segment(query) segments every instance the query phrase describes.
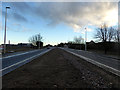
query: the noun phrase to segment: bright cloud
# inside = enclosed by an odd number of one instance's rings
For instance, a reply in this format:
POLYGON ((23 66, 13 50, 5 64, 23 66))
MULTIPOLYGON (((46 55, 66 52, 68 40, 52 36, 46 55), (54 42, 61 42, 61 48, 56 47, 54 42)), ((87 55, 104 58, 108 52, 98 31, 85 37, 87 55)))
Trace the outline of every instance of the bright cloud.
POLYGON ((74 32, 80 32, 81 30, 81 29, 80 25, 74 24, 69 25, 74 29, 74 32))
POLYGON ((117 3, 103 2, 105 3, 95 2, 90 3, 84 2, 86 3, 82 2, 83 3, 79 2, 81 3, 41 3, 43 4, 39 3, 38 4, 36 8, 40 8, 35 10, 37 10, 36 15, 41 17, 45 19, 51 20, 50 25, 54 25, 62 23, 64 23, 69 26, 72 27, 75 32, 81 32, 79 31, 83 29, 82 28, 89 24, 91 24, 95 26, 97 25, 98 26, 103 23, 107 23, 109 25, 107 26, 112 26, 116 24, 118 21, 117 22, 118 16, 118 12, 117 3), (44 7, 44 11, 43 9, 44 7))
POLYGON ((91 28, 87 28, 87 31, 91 32, 93 30, 91 28))
POLYGON ((109 26, 117 25, 116 24, 118 21, 118 10, 116 9, 111 9, 113 10, 108 11, 105 17, 104 16, 104 20, 108 23, 109 26))
POLYGON ((19 3, 15 2, 17 3, 11 3, 11 7, 15 7, 13 8, 20 13, 18 15, 17 11, 16 13, 12 13, 15 14, 12 16, 16 16, 15 19, 21 21, 30 21, 26 19, 28 18, 23 15, 33 16, 33 17, 38 19, 41 18, 47 22, 48 20, 49 22, 48 26, 49 25, 55 26, 61 23, 63 23, 73 28, 74 32, 80 32, 84 26, 91 24, 90 25, 98 26, 102 24, 103 23, 107 23, 109 27, 110 26, 115 25, 118 21, 118 3, 116 2, 76 2, 69 2, 63 3, 65 2, 53 3, 46 2, 28 3, 19 3), (16 14, 17 12, 17 16, 16 14), (23 14, 24 12, 24 15, 23 14))

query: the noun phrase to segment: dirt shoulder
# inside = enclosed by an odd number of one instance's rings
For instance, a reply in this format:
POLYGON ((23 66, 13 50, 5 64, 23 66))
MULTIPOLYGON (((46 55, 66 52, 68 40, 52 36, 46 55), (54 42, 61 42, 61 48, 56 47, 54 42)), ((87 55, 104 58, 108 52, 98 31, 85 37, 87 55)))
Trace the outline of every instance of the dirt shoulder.
POLYGON ((3 79, 2 84, 3 88, 100 88, 98 87, 103 88, 120 87, 119 82, 118 84, 119 80, 118 77, 111 74, 89 63, 88 63, 81 59, 60 49, 57 48, 41 56, 29 63, 24 65, 17 69, 3 76, 2 81, 3 79), (103 76, 104 75, 106 76, 103 76))

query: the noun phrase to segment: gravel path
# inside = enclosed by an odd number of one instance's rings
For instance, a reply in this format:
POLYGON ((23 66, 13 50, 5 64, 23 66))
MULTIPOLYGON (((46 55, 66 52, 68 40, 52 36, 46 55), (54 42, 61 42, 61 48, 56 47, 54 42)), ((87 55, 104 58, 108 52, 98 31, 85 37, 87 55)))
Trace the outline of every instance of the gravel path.
POLYGON ((3 82, 3 88, 111 88, 115 87, 120 88, 119 82, 120 80, 120 78, 109 73, 89 63, 88 63, 81 59, 66 52, 66 51, 56 48, 51 51, 36 59, 29 63, 24 65, 17 69, 7 74, 2 78, 3 82))

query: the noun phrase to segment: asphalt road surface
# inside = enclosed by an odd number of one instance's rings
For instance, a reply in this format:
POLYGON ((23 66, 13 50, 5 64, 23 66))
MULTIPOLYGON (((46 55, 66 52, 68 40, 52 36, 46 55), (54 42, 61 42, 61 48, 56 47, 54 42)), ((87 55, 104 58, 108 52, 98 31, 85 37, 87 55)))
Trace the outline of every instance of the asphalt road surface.
POLYGON ((25 64, 11 72, 6 74, 2 77, 2 83, 3 89, 6 88, 115 88, 120 87, 120 82, 119 84, 120 79, 114 75, 90 63, 89 63, 86 61, 69 53, 64 50, 57 48, 55 48, 50 51, 39 57, 26 64, 25 64))
POLYGON ((0 71, 2 71, 2 76, 3 75, 7 74, 8 72, 12 71, 17 68, 25 64, 26 63, 30 62, 32 60, 38 56, 44 53, 45 52, 49 51, 47 50, 52 50, 50 49, 44 48, 46 49, 36 50, 31 51, 18 54, 10 56, 4 57, 0 60, 2 60, 2 70, 1 69, 0 71))
POLYGON ((103 56, 98 54, 86 51, 80 50, 71 49, 67 48, 68 49, 64 48, 65 49, 75 53, 83 56, 89 58, 93 60, 95 60, 99 62, 114 68, 118 70, 120 70, 120 61, 119 60, 108 57, 103 56))
POLYGON ((120 71, 120 60, 115 59, 110 57, 108 57, 94 53, 86 51, 80 50, 71 49, 67 48, 61 48, 63 49, 77 54, 85 57, 93 60, 103 64, 107 66, 111 67, 119 71, 120 71))

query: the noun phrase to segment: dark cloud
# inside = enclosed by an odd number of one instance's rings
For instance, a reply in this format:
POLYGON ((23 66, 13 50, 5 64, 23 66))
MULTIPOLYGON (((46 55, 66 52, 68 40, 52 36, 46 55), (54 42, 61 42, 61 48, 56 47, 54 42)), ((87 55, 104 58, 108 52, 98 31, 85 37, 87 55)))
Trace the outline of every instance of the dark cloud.
POLYGON ((8 12, 7 16, 9 19, 13 19, 17 21, 24 22, 28 22, 27 17, 24 17, 23 12, 25 12, 27 9, 27 5, 24 3, 19 3, 21 2, 17 3, 12 3, 6 2, 5 4, 5 2, 1 5, 3 5, 2 10, 2 16, 5 17, 6 9, 5 8, 6 6, 10 6, 10 10, 7 10, 7 14, 8 12))
POLYGON ((18 21, 22 21, 27 22, 28 20, 23 16, 17 13, 14 13, 13 16, 14 19, 18 21))
POLYGON ((85 26, 87 24, 91 24, 96 25, 100 24, 105 21, 105 22, 109 22, 111 20, 106 19, 107 12, 111 12, 110 11, 117 8, 117 3, 111 2, 38 2, 34 3, 28 2, 15 2, 13 3, 14 2, 10 3, 11 7, 15 10, 16 13, 14 13, 15 19, 17 19, 23 21, 28 21, 27 19, 27 15, 33 16, 36 20, 37 17, 37 19, 41 18, 45 20, 49 21, 48 25, 56 26, 57 24, 62 23, 63 23, 70 26, 74 28, 78 28, 85 26), (17 13, 18 11, 19 13, 19 14, 17 13), (22 16, 26 15, 25 16, 25 17, 22 16))
POLYGON ((27 12, 26 13, 31 12, 31 11, 33 8, 29 5, 30 3, 29 4, 25 2, 11 2, 10 5, 13 10, 14 8, 14 11, 19 12, 23 14, 23 12, 27 12))
MULTIPOLYGON (((107 15, 107 13, 114 9, 117 11, 117 1, 116 3, 112 2, 111 3, 109 2, 68 2, 66 3, 36 3, 36 6, 34 12, 35 10, 34 14, 39 17, 43 17, 41 18, 47 19, 51 21, 48 25, 55 25, 61 23, 61 22, 73 27, 74 28, 78 29, 86 25, 87 24, 99 25, 100 24, 104 22, 110 22, 110 18, 106 19, 107 15)), ((118 17, 114 17, 115 19, 118 17)))
MULTIPOLYGON (((13 19, 17 21, 26 22, 28 22, 28 20, 23 16, 17 13, 13 13, 11 14, 7 14, 7 16, 9 19, 13 19)), ((2 17, 5 17, 5 11, 2 11, 2 17)))

